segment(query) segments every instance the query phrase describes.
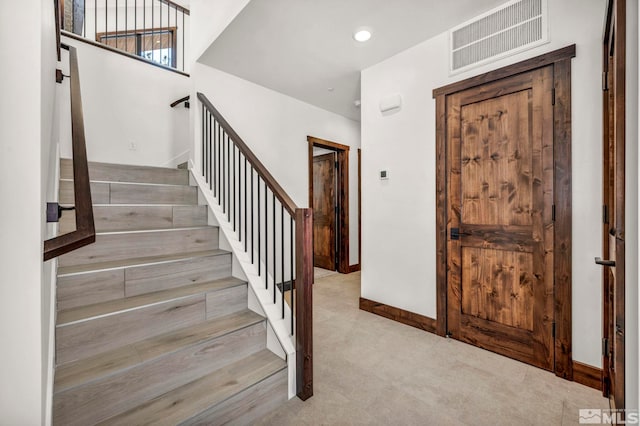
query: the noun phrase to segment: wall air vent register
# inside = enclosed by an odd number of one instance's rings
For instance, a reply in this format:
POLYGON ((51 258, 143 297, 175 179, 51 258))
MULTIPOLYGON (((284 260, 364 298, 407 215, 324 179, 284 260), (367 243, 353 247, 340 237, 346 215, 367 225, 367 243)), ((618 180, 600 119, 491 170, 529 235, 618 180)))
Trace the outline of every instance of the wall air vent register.
POLYGON ((547 0, 515 0, 490 11, 454 28, 450 32, 450 73, 455 74, 540 45, 548 42, 547 0))

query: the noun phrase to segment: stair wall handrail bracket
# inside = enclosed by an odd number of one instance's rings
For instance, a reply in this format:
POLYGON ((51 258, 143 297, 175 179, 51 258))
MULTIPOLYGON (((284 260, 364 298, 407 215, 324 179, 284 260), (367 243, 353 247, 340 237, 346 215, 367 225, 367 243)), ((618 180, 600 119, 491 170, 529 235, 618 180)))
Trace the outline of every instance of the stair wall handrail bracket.
POLYGON ((171 103, 169 107, 174 108, 182 103, 186 104, 185 105, 185 108, 189 108, 189 105, 190 95, 185 96, 171 103))
POLYGON ((96 237, 87 158, 82 101, 80 86, 79 69, 77 55, 77 51, 74 47, 63 45, 62 47, 69 51, 70 71, 70 86, 71 108, 73 165, 76 230, 44 241, 44 249, 43 260, 47 261, 59 256, 95 242, 96 237))

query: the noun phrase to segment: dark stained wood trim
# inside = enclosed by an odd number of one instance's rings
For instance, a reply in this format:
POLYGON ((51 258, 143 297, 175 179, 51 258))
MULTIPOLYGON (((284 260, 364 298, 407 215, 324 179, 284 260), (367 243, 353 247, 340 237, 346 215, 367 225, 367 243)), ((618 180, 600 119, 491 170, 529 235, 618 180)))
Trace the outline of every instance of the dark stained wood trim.
POLYGON ((369 300, 361 297, 359 300, 359 308, 365 311, 417 328, 433 333, 437 334, 437 327, 436 320, 425 316, 381 303, 369 300))
POLYGON ((436 269, 436 280, 437 296, 436 300, 437 322, 437 334, 441 336, 445 336, 447 332, 447 240, 446 236, 447 226, 446 212, 447 204, 447 180, 446 175, 447 165, 447 154, 445 130, 446 126, 446 99, 445 95, 438 95, 436 98, 436 109, 437 113, 436 124, 436 246, 437 250, 436 269))
POLYGON ((574 381, 602 392, 603 386, 602 373, 602 369, 585 364, 573 360, 573 373, 574 381))
POLYGON ((571 156, 571 58, 566 58, 554 63, 554 84, 555 94, 554 117, 554 158, 555 162, 554 181, 555 228, 554 247, 554 262, 555 282, 554 291, 555 325, 556 329, 555 338, 555 363, 554 370, 556 375, 569 380, 573 379, 572 364, 572 218, 572 179, 571 156))
POLYGON ((61 15, 62 17, 61 10, 62 6, 63 8, 63 3, 58 0, 54 0, 55 25, 56 37, 56 42, 57 60, 61 62, 61 15))
POLYGON ((309 206, 313 206, 313 146, 332 150, 337 153, 338 169, 338 197, 339 223, 336 229, 336 233, 338 241, 338 250, 337 255, 338 259, 337 268, 338 272, 346 274, 350 272, 349 259, 349 159, 349 146, 311 136, 307 136, 308 148, 309 149, 308 156, 309 161, 308 165, 309 181, 309 206))
POLYGON ((294 217, 297 206, 268 170, 256 156, 220 113, 212 104, 204 94, 198 92, 197 95, 198 98, 209 112, 214 116, 216 120, 234 143, 239 150, 246 158, 260 176, 289 213, 294 217))
POLYGON ((574 44, 554 51, 495 70, 454 83, 438 88, 433 90, 433 97, 435 98, 440 95, 447 95, 481 85, 535 69, 556 63, 576 56, 576 45, 574 44))
POLYGON ((313 279, 313 213, 311 208, 301 208, 295 210, 296 236, 296 272, 295 289, 296 343, 296 374, 297 396, 304 401, 313 395, 313 329, 312 301, 313 279))
POLYGON ((311 136, 307 136, 307 141, 318 147, 329 149, 336 151, 350 151, 350 146, 318 138, 311 136))
POLYGON ((447 216, 446 133, 447 129, 446 106, 446 95, 451 95, 457 92, 550 65, 554 66, 554 89, 555 93, 554 116, 554 154, 555 158, 554 197, 556 215, 554 243, 555 247, 554 265, 555 273, 554 312, 556 325, 554 373, 568 380, 573 380, 573 372, 571 330, 571 243, 571 217, 572 213, 571 190, 571 58, 575 57, 575 44, 543 55, 433 90, 433 95, 436 100, 436 181, 437 261, 436 265, 437 283, 437 311, 442 320, 438 320, 438 329, 445 327, 448 313, 447 304, 447 237, 446 233, 450 220, 447 216))
POLYGON ((360 264, 349 265, 349 273, 357 272, 361 270, 360 264))
POLYGON ((189 101, 190 99, 190 95, 188 95, 175 101, 170 104, 170 107, 173 108, 182 103, 185 102, 185 103, 189 101))
POLYGON ((171 6, 172 7, 176 8, 177 10, 182 12, 186 15, 190 16, 190 10, 180 5, 175 3, 170 0, 157 0, 160 2, 171 6))
POLYGON ((80 80, 76 48, 69 47, 71 113, 74 186, 76 230, 70 233, 61 235, 51 239, 44 241, 43 259, 46 261, 95 242, 95 229, 87 159, 80 80))
POLYGON ((128 58, 143 62, 150 65, 160 68, 164 70, 172 72, 188 77, 190 76, 189 74, 179 70, 156 63, 142 57, 135 55, 129 53, 122 50, 113 48, 104 44, 93 41, 69 32, 63 30, 61 34, 66 37, 91 45, 95 47, 110 51, 111 52, 128 57, 128 58))

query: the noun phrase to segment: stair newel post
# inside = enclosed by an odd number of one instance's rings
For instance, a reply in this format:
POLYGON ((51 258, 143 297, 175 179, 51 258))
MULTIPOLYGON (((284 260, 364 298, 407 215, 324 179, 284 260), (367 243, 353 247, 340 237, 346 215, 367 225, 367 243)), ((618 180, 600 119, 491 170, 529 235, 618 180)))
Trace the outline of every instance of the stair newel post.
POLYGON ((313 268, 313 212, 311 208, 297 208, 295 212, 295 222, 296 230, 295 234, 296 250, 295 308, 296 324, 296 366, 297 396, 304 401, 313 395, 313 362, 312 303, 313 268))

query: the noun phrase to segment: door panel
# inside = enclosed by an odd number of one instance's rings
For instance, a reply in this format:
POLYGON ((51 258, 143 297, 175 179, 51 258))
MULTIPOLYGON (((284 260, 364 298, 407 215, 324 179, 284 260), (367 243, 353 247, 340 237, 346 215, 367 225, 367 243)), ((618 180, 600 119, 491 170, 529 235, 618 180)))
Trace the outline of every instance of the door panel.
POLYGON ((603 194, 603 223, 602 236, 603 256, 607 262, 602 262, 604 269, 602 277, 603 283, 603 393, 610 398, 612 407, 619 409, 624 409, 625 389, 625 337, 625 238, 625 89, 625 41, 626 1, 610 0, 603 39, 603 194))
POLYGON ((448 240, 448 330, 453 337, 546 369, 553 369, 553 245, 554 227, 552 214, 553 192, 553 127, 552 102, 553 74, 552 67, 546 67, 453 94, 447 97, 447 140, 449 152, 448 171, 448 213, 451 231, 448 240))
POLYGON ((314 266, 330 270, 336 270, 336 219, 335 221, 336 194, 335 153, 330 153, 325 155, 319 156, 313 158, 313 176, 314 248, 314 266))

